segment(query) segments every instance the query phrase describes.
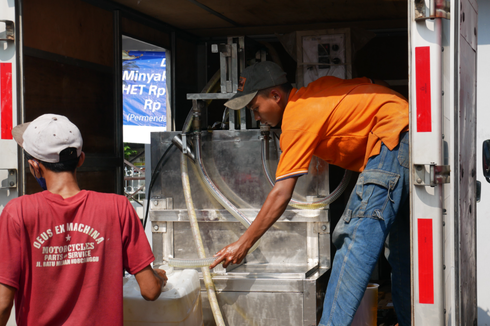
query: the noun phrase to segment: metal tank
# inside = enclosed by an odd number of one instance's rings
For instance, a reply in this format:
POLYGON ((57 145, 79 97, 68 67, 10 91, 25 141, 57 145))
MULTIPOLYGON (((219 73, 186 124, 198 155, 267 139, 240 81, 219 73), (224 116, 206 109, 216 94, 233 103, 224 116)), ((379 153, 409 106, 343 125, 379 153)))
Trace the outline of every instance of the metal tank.
MULTIPOLYGON (((330 233, 328 209, 298 209, 289 207, 277 222, 262 238, 259 248, 247 257, 245 263, 225 268, 219 267, 214 269, 214 280, 221 309, 229 325, 316 325, 319 318, 330 265, 330 233)), ((261 153, 261 130, 230 131, 220 130, 210 132, 202 130, 202 158, 209 175, 220 191, 248 217, 254 219, 271 188, 262 166, 261 153)), ((173 148, 167 154, 166 160, 153 187, 150 205, 150 215, 153 233, 153 248, 156 259, 155 264, 164 264, 169 257, 198 258, 190 231, 180 172, 180 150, 173 148)), ((246 229, 210 195, 204 186, 194 164, 190 163, 189 176, 193 200, 198 218, 207 256, 211 256, 225 246, 236 240, 246 229)), ((309 174, 299 178, 294 198, 310 200, 328 195, 328 164, 315 158, 310 166, 309 174)), ((156 166, 157 161, 171 144, 173 139, 179 132, 152 133, 152 166, 156 166)), ((272 136, 269 142, 269 162, 273 174, 277 164, 278 156, 277 141, 272 136)), ((212 325, 213 320, 208 308, 204 287, 202 293, 206 325, 212 325)))

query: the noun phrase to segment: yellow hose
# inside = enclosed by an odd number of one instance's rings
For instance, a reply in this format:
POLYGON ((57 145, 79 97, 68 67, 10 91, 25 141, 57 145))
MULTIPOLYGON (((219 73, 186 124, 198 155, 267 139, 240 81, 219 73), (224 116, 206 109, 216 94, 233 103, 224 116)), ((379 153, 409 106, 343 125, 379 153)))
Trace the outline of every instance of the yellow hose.
MULTIPOLYGON (((200 258, 204 258, 206 257, 195 211, 195 209, 192 198, 188 173, 187 158, 182 151, 181 158, 181 175, 184 195, 191 228, 197 251, 200 258)), ((207 266, 201 268, 203 278, 208 295, 208 298, 213 315, 217 326, 226 326, 218 303, 215 287, 211 275, 209 267, 207 266)), ((219 79, 219 70, 212 78, 205 87, 203 91, 207 93, 219 79)), ((192 118, 189 116, 183 127, 183 131, 186 132, 190 129, 192 118)))
MULTIPOLYGON (((192 199, 188 174, 187 161, 187 157, 182 153, 181 160, 181 174, 185 200, 192 232, 195 244, 200 258, 204 258, 206 257, 202 240, 200 233, 194 206, 192 199)), ((212 279, 209 267, 202 267, 201 269, 211 308, 217 326, 225 326, 225 324, 218 303, 215 288, 212 279)))

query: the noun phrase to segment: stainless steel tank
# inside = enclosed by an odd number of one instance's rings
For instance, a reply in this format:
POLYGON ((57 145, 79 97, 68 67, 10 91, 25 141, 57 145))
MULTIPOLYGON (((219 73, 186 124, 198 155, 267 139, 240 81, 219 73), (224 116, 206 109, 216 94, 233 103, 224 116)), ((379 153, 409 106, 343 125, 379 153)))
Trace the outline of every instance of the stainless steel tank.
MULTIPOLYGON (((320 319, 330 264, 330 232, 328 207, 323 209, 298 209, 289 207, 272 228, 262 237, 260 245, 256 251, 248 255, 244 263, 223 269, 220 264, 213 272, 219 303, 227 325, 316 325, 320 319)), ((201 131, 203 164, 218 189, 250 219, 254 219, 272 188, 264 172, 261 157, 261 130, 217 130, 219 131, 201 131)), ((180 150, 174 147, 168 153, 151 193, 149 213, 153 232, 153 248, 156 259, 155 264, 164 264, 168 258, 198 258, 189 225, 180 172, 180 150)), ((189 161, 189 176, 193 200, 199 222, 206 253, 210 257, 225 246, 237 240, 245 230, 241 223, 220 205, 206 189, 195 165, 189 161)), ((312 201, 328 195, 328 164, 314 157, 308 174, 299 178, 293 198, 303 201, 312 201)), ((151 145, 152 168, 157 162, 179 132, 152 133, 151 145)), ((269 137, 269 166, 273 176, 280 152, 278 146, 278 137, 269 137)), ((205 325, 214 325, 214 320, 210 310, 205 289, 202 283, 202 291, 205 325)), ((280 131, 272 130, 277 136, 280 131)))

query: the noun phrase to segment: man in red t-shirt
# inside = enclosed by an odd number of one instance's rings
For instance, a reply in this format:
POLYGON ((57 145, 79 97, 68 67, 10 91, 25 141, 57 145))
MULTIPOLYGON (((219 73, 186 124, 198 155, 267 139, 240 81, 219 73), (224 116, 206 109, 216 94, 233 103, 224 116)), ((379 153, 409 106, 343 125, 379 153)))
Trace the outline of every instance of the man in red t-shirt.
POLYGON ((80 190, 76 177, 76 169, 84 163, 85 155, 82 151, 82 139, 79 129, 64 116, 45 114, 30 122, 15 127, 12 132, 14 138, 25 151, 30 170, 44 191, 36 194, 22 196, 12 200, 5 206, 0 217, 0 326, 6 325, 15 298, 17 325, 123 325, 123 313, 122 274, 123 269, 136 276, 143 298, 154 301, 158 298, 167 279, 165 271, 151 268, 154 257, 139 219, 131 204, 124 196, 80 190))
POLYGON ((410 229, 408 211, 409 179, 408 124, 408 103, 401 95, 366 78, 347 80, 331 77, 323 77, 300 89, 293 88, 287 83, 286 74, 279 66, 271 62, 262 62, 246 68, 241 75, 237 94, 224 105, 236 110, 246 107, 252 110, 256 121, 273 126, 282 126, 280 145, 282 152, 276 173, 276 182, 256 218, 240 238, 217 253, 215 262, 209 267, 213 268, 222 261, 225 268, 231 263, 240 263, 254 243, 267 231, 284 212, 291 198, 298 177, 307 173, 310 162, 314 155, 332 164, 361 173, 345 210, 332 235, 332 241, 337 248, 325 297, 321 326, 350 325, 361 300, 379 256, 385 245, 389 250, 387 257, 392 267, 392 294, 399 325, 410 325, 410 229))

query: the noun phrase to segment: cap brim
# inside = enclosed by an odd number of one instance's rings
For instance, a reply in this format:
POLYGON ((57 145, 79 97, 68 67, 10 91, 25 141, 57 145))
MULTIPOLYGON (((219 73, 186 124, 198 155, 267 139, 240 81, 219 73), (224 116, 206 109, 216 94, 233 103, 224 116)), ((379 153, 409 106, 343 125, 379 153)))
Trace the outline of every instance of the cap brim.
POLYGON ((224 105, 229 108, 235 110, 239 110, 245 107, 251 102, 258 92, 259 91, 256 91, 249 94, 244 95, 234 98, 233 98, 225 103, 224 105))
POLYGON ((22 147, 23 147, 23 135, 28 126, 29 126, 30 122, 29 122, 22 124, 18 125, 12 129, 12 135, 15 141, 22 147))

